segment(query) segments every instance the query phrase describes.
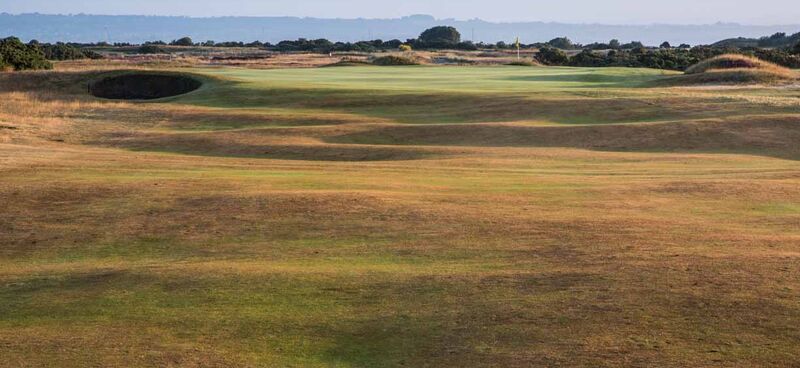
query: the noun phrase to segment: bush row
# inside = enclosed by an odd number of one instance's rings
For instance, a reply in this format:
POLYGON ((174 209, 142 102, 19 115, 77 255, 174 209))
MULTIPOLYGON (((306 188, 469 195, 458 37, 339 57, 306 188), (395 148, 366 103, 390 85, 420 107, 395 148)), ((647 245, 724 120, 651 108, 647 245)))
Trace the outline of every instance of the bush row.
POLYGON ((52 69, 52 64, 45 57, 43 50, 38 45, 32 44, 25 44, 15 37, 10 37, 0 40, 0 70, 11 69, 17 70, 40 69, 52 69))
POLYGON ((568 56, 564 51, 551 47, 544 47, 536 54, 535 59, 544 65, 587 67, 639 67, 682 71, 701 61, 718 55, 736 53, 751 56, 790 68, 800 68, 800 55, 793 54, 791 50, 750 48, 746 49, 731 49, 706 47, 658 49, 639 48, 631 50, 613 50, 602 52, 586 49, 572 56, 568 56))
POLYGON ((75 60, 88 58, 95 59, 103 58, 100 54, 89 50, 85 50, 70 44, 61 43, 51 44, 43 44, 34 40, 26 44, 15 37, 0 39, 0 69, 28 70, 45 69, 51 69, 53 64, 49 61, 75 60))

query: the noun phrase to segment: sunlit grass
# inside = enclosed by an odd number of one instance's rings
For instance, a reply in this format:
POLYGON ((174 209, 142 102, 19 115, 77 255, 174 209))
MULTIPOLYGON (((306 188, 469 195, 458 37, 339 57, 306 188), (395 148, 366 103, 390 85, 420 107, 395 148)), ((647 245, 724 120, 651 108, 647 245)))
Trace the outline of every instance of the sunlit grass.
POLYGON ((1 103, 0 121, 15 128, 0 131, 0 264, 0 366, 119 367, 142 366, 291 366, 303 367, 466 366, 788 366, 797 365, 800 312, 799 244, 800 240, 800 158, 782 138, 793 138, 797 92, 775 88, 663 90, 642 85, 666 73, 652 70, 507 67, 347 68, 294 70, 199 69, 195 72, 215 77, 203 90, 182 97, 147 103, 107 102, 82 95, 82 75, 55 74, 42 77, 41 86, 17 84, 1 103), (536 143, 543 129, 566 129, 584 140, 536 143), (68 87, 43 92, 49 77, 68 87), (733 128, 703 133, 704 123, 733 128), (650 145, 632 146, 646 137, 650 145))

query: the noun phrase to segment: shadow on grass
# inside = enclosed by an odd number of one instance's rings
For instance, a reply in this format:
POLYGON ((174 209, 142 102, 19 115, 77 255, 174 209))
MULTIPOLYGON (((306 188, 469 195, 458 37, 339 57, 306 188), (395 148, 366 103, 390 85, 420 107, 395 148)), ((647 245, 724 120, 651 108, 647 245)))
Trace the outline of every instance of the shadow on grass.
POLYGON ((254 88, 232 82, 224 85, 197 92, 176 102, 197 106, 234 109, 239 108, 272 108, 320 110, 409 124, 446 124, 521 121, 546 121, 565 124, 603 124, 711 117, 720 115, 719 111, 725 109, 727 116, 734 111, 746 109, 751 113, 790 110, 786 108, 765 107, 753 104, 743 104, 711 98, 706 99, 682 97, 663 99, 623 97, 616 98, 582 97, 546 94, 539 96, 524 94, 424 93, 376 90, 318 89, 254 88))
POLYGON ((329 142, 346 143, 427 146, 540 147, 563 147, 610 151, 675 152, 710 153, 742 153, 796 160, 800 158, 800 148, 796 144, 800 139, 800 117, 783 115, 774 117, 742 118, 733 118, 727 121, 708 121, 650 124, 601 125, 585 126, 541 126, 537 127, 506 125, 478 124, 466 126, 454 125, 404 126, 381 126, 365 131, 328 138, 329 142))
POLYGON ((134 134, 130 136, 107 139, 91 143, 97 145, 129 149, 135 151, 142 151, 185 154, 202 156, 256 158, 291 160, 357 162, 378 161, 393 161, 414 160, 447 155, 447 153, 431 148, 373 146, 334 144, 303 144, 281 143, 266 143, 262 144, 237 141, 233 138, 211 134, 134 134))
POLYGON ((558 87, 571 88, 627 88, 644 86, 653 81, 663 79, 663 76, 655 75, 643 75, 639 76, 606 74, 594 72, 591 73, 581 72, 543 75, 517 76, 508 77, 504 80, 524 82, 535 82, 564 83, 558 87))

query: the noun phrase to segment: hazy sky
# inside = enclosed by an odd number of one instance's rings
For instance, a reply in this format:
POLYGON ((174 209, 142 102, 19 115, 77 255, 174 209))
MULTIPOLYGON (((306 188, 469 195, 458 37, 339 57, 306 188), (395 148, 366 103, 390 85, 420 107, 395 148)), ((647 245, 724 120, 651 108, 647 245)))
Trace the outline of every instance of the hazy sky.
POLYGON ((283 15, 334 18, 391 18, 414 14, 428 14, 441 18, 469 19, 474 18, 495 21, 546 21, 627 24, 660 23, 690 24, 724 22, 736 22, 748 24, 800 24, 800 7, 797 0, 625 0, 393 0, 303 0, 281 1, 259 0, 0 0, 0 12, 18 13, 29 12, 51 13, 132 14, 164 15, 213 16, 231 15, 278 16, 283 15))

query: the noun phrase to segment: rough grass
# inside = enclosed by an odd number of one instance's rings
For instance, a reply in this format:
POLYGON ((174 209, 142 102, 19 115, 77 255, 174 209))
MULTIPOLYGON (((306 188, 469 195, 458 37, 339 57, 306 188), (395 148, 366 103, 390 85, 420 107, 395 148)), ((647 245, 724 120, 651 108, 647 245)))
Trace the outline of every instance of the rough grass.
POLYGON ((659 90, 640 86, 670 76, 647 70, 544 68, 498 67, 337 68, 263 71, 232 69, 195 71, 216 81, 197 93, 157 103, 103 102, 84 93, 92 72, 0 74, 0 126, 0 161, 0 366, 209 367, 248 366, 359 367, 565 366, 782 367, 798 365, 800 330, 800 161, 789 155, 797 138, 798 98, 795 90, 773 87, 659 90), (396 156, 365 160, 387 152, 396 156))
POLYGON ((372 62, 373 65, 386 66, 399 66, 420 65, 419 61, 414 58, 410 57, 393 55, 384 56, 375 58, 372 62))
POLYGON ((755 57, 736 54, 724 54, 703 61, 690 67, 686 70, 686 74, 696 74, 705 73, 710 71, 732 69, 752 69, 769 70, 778 73, 788 73, 788 69, 769 62, 764 61, 755 57))
POLYGON ((703 61, 687 69, 685 75, 663 80, 656 83, 662 85, 730 85, 753 84, 769 84, 786 83, 797 81, 798 75, 792 70, 752 57, 734 54, 725 54, 703 61))

